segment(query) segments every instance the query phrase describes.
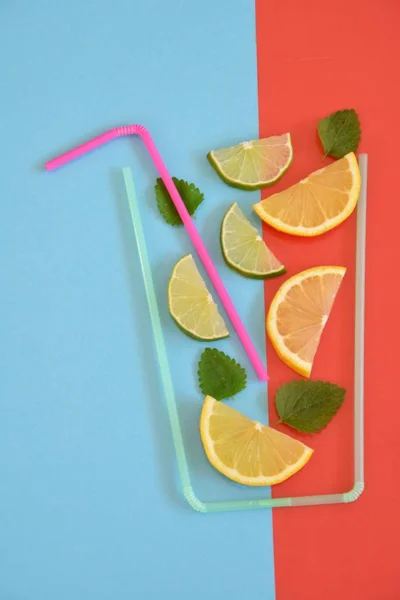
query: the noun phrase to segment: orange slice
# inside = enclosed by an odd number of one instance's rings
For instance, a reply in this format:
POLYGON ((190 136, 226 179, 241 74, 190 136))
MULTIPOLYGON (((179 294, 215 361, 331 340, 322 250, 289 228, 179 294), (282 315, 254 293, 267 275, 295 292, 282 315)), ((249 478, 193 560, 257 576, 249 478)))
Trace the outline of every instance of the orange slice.
POLYGON ((213 466, 224 475, 235 482, 250 486, 264 486, 277 484, 287 479, 301 469, 311 457, 313 450, 302 443, 272 428, 250 419, 238 411, 225 404, 207 395, 203 406, 200 423, 201 436, 206 455, 213 466))
POLYGON ((298 183, 261 201, 253 206, 254 210, 262 220, 276 229, 289 234, 299 236, 317 236, 337 226, 350 216, 356 206, 359 195, 361 182, 360 173, 355 153, 349 153, 343 158, 326 167, 314 172, 298 183))
POLYGON ((345 267, 331 266, 321 266, 304 271, 290 278, 280 287, 271 304, 267 317, 267 329, 269 337, 279 357, 289 366, 304 377, 310 377, 313 361, 320 341, 321 335, 328 319, 336 296, 346 271, 345 267))

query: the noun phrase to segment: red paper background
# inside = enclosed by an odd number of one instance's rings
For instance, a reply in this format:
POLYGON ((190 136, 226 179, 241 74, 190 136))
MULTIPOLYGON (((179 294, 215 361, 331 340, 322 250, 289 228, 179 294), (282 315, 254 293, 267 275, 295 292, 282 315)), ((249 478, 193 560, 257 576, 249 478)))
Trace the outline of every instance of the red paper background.
MULTIPOLYGON (((400 404, 397 396, 398 346, 399 342, 397 276, 400 254, 399 247, 400 199, 397 191, 400 88, 398 81, 400 50, 400 3, 395 0, 341 0, 324 4, 315 0, 257 0, 257 35, 260 137, 291 131, 296 160, 274 191, 292 183, 321 166, 322 154, 316 132, 317 121, 337 109, 355 107, 359 113, 363 131, 360 151, 369 154, 368 201, 365 409, 365 492, 357 502, 347 505, 275 510, 273 516, 277 600, 398 600, 400 596, 400 576, 397 568, 400 532, 398 460, 400 453, 400 404)), ((317 452, 303 471, 273 491, 275 496, 349 491, 353 484, 352 420, 355 214, 344 225, 320 238, 303 240, 279 234, 265 226, 265 238, 279 257, 288 267, 288 275, 317 264, 343 264, 349 268, 323 336, 312 377, 328 379, 349 389, 346 402, 325 432, 306 440, 317 452)), ((268 396, 272 399, 277 386, 293 377, 293 373, 281 363, 268 343, 269 373, 272 378, 268 396)), ((266 307, 281 283, 281 279, 266 283, 266 307)), ((277 419, 270 401, 270 421, 277 419)))

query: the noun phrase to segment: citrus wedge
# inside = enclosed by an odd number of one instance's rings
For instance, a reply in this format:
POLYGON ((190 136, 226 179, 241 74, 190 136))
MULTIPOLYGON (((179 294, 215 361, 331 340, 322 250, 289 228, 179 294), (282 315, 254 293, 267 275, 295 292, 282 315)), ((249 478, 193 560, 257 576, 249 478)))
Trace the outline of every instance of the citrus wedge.
POLYGON ((207 456, 212 465, 221 473, 235 482, 250 486, 265 486, 280 483, 296 473, 307 463, 314 451, 302 443, 272 428, 250 419, 231 407, 207 395, 204 402, 200 422, 200 430, 202 442, 207 456))
POLYGON ((280 287, 271 304, 267 317, 267 329, 269 337, 279 357, 290 367, 305 378, 310 376, 314 358, 320 341, 321 335, 328 319, 336 296, 346 271, 345 267, 335 266, 321 266, 304 271, 290 278, 280 287))
POLYGON ((282 135, 244 142, 231 147, 210 151, 207 156, 212 165, 225 182, 235 187, 250 190, 259 189, 275 182, 286 172, 293 159, 293 150, 289 133, 282 135))
POLYGON ((279 275, 285 272, 285 268, 266 245, 259 232, 246 218, 236 202, 228 210, 222 222, 221 229, 221 246, 224 259, 229 266, 247 277, 263 279, 279 275))
POLYGON ((191 337, 200 340, 210 341, 228 337, 229 333, 215 303, 202 278, 191 255, 184 256, 175 266, 169 280, 168 291, 169 312, 180 328, 191 337))
POLYGON ((343 158, 326 167, 314 172, 298 183, 261 201, 252 207, 261 219, 276 229, 292 235, 303 236, 317 236, 337 226, 350 216, 356 206, 359 196, 361 180, 360 173, 355 153, 349 153, 343 158))

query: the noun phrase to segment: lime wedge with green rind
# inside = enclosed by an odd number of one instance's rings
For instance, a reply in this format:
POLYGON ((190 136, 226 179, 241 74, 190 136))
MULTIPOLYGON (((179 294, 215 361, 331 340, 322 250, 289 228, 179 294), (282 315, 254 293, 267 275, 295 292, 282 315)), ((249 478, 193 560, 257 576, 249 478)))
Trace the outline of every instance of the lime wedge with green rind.
POLYGON ((265 279, 277 276, 286 272, 285 268, 268 247, 262 238, 259 232, 248 220, 244 215, 236 202, 227 211, 221 225, 221 245, 223 256, 228 266, 245 276, 258 279, 265 279))
POLYGON ((168 285, 168 300, 169 312, 181 330, 192 338, 203 341, 214 341, 230 336, 222 317, 196 266, 193 258, 190 254, 183 257, 174 267, 168 285))
POLYGON ((244 142, 234 146, 210 151, 207 156, 212 165, 224 181, 232 186, 248 190, 256 190, 270 185, 277 181, 288 169, 293 159, 293 151, 290 134, 286 133, 282 135, 244 142))

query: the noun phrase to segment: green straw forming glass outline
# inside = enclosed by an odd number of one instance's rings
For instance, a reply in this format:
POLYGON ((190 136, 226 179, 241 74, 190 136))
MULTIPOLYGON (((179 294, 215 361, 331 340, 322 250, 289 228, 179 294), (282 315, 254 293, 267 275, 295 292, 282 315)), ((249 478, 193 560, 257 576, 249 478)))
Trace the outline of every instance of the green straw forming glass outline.
POLYGON ((207 502, 198 499, 192 487, 171 374, 152 275, 131 168, 124 168, 123 173, 132 221, 136 239, 153 331, 163 387, 165 395, 168 413, 184 496, 193 509, 203 513, 270 508, 342 503, 355 501, 364 490, 364 327, 365 281, 366 219, 367 193, 367 175, 368 157, 363 153, 359 158, 362 184, 357 211, 356 279, 355 323, 354 392, 354 487, 349 491, 344 493, 287 498, 263 498, 251 500, 207 502))

